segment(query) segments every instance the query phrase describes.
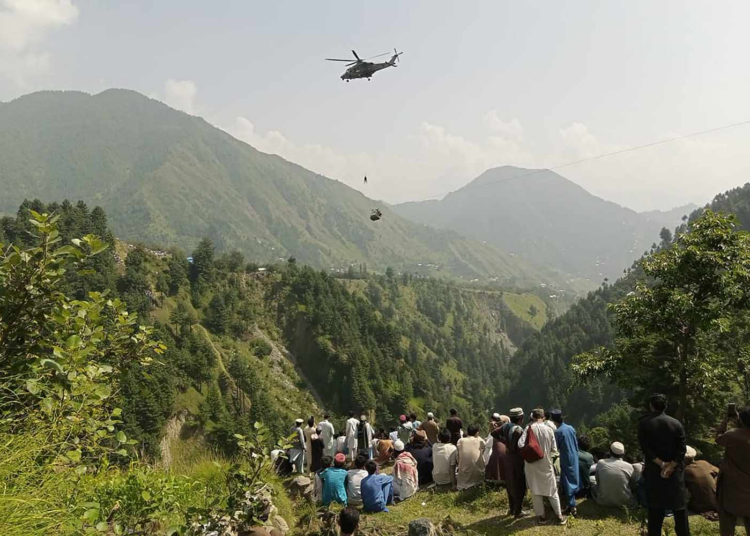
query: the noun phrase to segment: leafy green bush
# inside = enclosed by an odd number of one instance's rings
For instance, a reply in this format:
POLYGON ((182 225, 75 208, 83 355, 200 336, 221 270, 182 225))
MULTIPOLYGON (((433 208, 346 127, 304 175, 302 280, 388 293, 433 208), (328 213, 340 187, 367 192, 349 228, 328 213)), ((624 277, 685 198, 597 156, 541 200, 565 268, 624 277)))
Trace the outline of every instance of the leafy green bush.
POLYGON ((255 356, 262 358, 270 356, 273 350, 271 345, 265 340, 260 338, 256 338, 251 341, 250 345, 255 356))

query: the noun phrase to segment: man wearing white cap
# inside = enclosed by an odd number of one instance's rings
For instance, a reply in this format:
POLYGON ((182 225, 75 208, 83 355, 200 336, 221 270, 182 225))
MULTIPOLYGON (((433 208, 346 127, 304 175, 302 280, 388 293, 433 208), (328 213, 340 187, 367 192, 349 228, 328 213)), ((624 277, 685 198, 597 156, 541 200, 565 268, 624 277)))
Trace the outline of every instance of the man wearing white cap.
POLYGON ((438 425, 434 418, 434 414, 431 412, 427 412, 427 420, 422 422, 420 428, 422 430, 426 433, 428 439, 432 445, 437 444, 440 430, 438 425))
POLYGON ((409 452, 405 452, 405 445, 401 440, 397 440, 394 444, 394 449, 397 455, 393 472, 393 482, 394 498, 403 501, 413 496, 418 491, 418 465, 416 460, 409 452))
POLYGON ((718 519, 719 508, 717 498, 717 478, 720 470, 705 460, 695 460, 697 453, 693 447, 687 445, 685 459, 685 484, 687 489, 689 500, 688 505, 691 511, 701 514, 706 514, 713 511, 718 519))
POLYGON ((506 478, 506 488, 509 504, 508 515, 518 519, 528 516, 529 512, 522 510, 523 502, 527 490, 524 469, 524 460, 520 453, 518 444, 523 432, 524 411, 521 407, 511 408, 509 415, 510 423, 502 427, 502 439, 506 446, 505 472, 506 478))
POLYGON ((533 410, 531 414, 531 423, 524 431, 517 445, 522 449, 522 454, 533 449, 536 459, 531 461, 525 455, 525 471, 527 483, 532 495, 532 502, 539 524, 546 524, 544 500, 546 497, 557 518, 557 524, 563 525, 567 523, 567 517, 562 514, 552 456, 553 451, 558 451, 553 429, 545 424, 545 414, 543 409, 539 408, 533 410), (528 443, 529 449, 523 450, 528 443))
POLYGON ((292 427, 291 432, 294 436, 289 454, 289 460, 294 466, 298 473, 302 473, 304 465, 306 447, 306 443, 304 433, 302 427, 304 420, 300 418, 295 420, 295 425, 292 427))
POLYGON ((594 499, 599 505, 609 507, 634 507, 636 503, 634 492, 637 483, 634 480, 635 471, 632 465, 622 459, 625 453, 624 445, 619 442, 613 442, 610 448, 610 457, 599 461, 596 467, 596 483, 592 488, 592 494, 594 499))

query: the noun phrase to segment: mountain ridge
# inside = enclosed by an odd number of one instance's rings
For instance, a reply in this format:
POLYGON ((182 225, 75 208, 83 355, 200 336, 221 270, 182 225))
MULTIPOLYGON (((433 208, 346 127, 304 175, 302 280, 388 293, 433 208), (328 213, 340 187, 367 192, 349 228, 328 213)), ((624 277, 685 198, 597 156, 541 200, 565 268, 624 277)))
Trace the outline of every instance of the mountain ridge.
POLYGON ((510 285, 536 285, 542 281, 563 280, 550 269, 536 267, 492 247, 444 230, 435 230, 402 218, 383 205, 384 218, 376 224, 369 220, 370 209, 380 204, 342 183, 307 170, 276 155, 265 154, 198 117, 171 109, 162 103, 128 89, 110 89, 92 96, 82 92, 44 91, 23 96, 0 106, 0 121, 6 126, 0 134, 0 186, 9 194, 0 199, 0 213, 12 214, 24 198, 77 199, 104 207, 116 234, 125 240, 178 246, 190 251, 204 235, 210 237, 221 250, 236 248, 266 263, 293 256, 318 268, 345 270, 350 264, 364 264, 383 272, 388 265, 399 271, 483 279, 495 278, 510 285))
MULTIPOLYGON (((460 189, 447 195, 443 199, 394 205, 394 211, 417 222, 455 231, 475 239, 484 241, 532 262, 553 267, 566 273, 596 281, 616 276, 656 240, 661 230, 672 216, 653 213, 642 215, 633 210, 591 194, 581 186, 550 170, 529 170, 510 166, 489 169, 460 189)), ((675 216, 675 221, 666 227, 674 227, 680 220, 675 216)))

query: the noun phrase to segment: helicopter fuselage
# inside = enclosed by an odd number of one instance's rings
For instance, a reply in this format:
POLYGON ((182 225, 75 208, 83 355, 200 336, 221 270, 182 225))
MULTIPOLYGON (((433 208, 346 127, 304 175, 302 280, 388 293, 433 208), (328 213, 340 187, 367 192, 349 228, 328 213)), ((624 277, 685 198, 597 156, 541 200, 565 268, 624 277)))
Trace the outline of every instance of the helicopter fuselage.
POLYGON ((382 70, 389 67, 395 67, 395 62, 391 61, 381 63, 361 62, 347 69, 341 77, 342 80, 348 81, 353 79, 370 78, 378 71, 382 70))

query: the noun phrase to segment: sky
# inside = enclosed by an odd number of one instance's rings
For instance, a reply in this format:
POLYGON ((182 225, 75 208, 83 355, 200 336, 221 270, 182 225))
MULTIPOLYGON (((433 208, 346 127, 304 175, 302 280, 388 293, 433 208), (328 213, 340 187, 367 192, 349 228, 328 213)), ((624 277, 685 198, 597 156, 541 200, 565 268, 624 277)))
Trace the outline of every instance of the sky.
MULTIPOLYGON (((215 0, 0 0, 0 102, 43 89, 66 89, 97 93, 111 87, 130 88, 204 119, 264 152, 274 153, 365 192, 370 197, 393 203, 440 197, 463 186, 488 168, 504 165, 546 169, 655 141, 750 120, 750 33, 743 22, 750 18, 750 2, 690 0, 465 1, 425 0, 365 2, 215 0), (364 58, 392 50, 404 51, 399 66, 379 72, 370 80, 342 81, 343 64, 323 61, 327 57, 347 58, 353 48, 364 58)), ((750 181, 750 124, 566 167, 559 172, 596 195, 637 210, 668 209, 691 202, 704 204, 717 193, 750 181)))

